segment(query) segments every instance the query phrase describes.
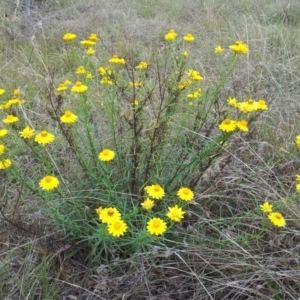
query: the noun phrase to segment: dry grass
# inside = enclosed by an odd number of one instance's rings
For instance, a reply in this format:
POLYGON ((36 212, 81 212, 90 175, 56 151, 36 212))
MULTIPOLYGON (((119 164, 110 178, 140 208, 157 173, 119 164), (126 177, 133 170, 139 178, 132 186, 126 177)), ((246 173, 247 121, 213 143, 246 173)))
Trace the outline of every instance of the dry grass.
POLYGON ((256 128, 246 136, 238 136, 228 151, 205 175, 197 189, 197 204, 192 206, 185 224, 187 233, 176 248, 165 249, 153 248, 147 253, 136 254, 124 260, 116 256, 109 265, 98 261, 88 264, 85 259, 90 249, 80 248, 59 239, 61 235, 58 229, 48 225, 48 218, 39 212, 37 199, 19 198, 19 191, 6 187, 5 174, 0 173, 0 194, 4 215, 0 217, 1 238, 0 269, 0 298, 7 299, 205 299, 298 299, 300 294, 300 257, 299 253, 300 237, 300 213, 298 196, 294 192, 294 177, 300 166, 299 159, 293 150, 295 135, 299 134, 299 100, 300 94, 299 73, 300 33, 299 27, 300 5, 297 1, 225 1, 217 0, 201 1, 141 0, 105 1, 99 0, 34 1, 31 18, 27 18, 24 8, 15 1, 2 1, 0 17, 0 57, 2 62, 0 76, 1 85, 11 89, 19 87, 31 100, 32 112, 37 111, 42 119, 44 113, 39 105, 47 100, 42 97, 50 77, 57 83, 72 68, 60 70, 64 60, 55 50, 64 48, 61 36, 68 31, 76 32, 82 39, 91 32, 96 32, 107 39, 109 50, 113 53, 115 48, 132 49, 138 45, 136 51, 147 54, 147 49, 157 46, 163 33, 171 27, 182 33, 193 32, 198 37, 193 50, 196 65, 204 75, 208 83, 213 83, 219 71, 214 68, 212 51, 217 44, 228 45, 237 38, 249 43, 250 55, 240 65, 222 96, 233 94, 242 99, 250 96, 254 98, 265 98, 271 105, 270 111, 256 123, 256 128), (288 226, 280 231, 270 227, 261 233, 262 218, 257 216, 257 207, 266 199, 276 200, 287 219, 288 226))

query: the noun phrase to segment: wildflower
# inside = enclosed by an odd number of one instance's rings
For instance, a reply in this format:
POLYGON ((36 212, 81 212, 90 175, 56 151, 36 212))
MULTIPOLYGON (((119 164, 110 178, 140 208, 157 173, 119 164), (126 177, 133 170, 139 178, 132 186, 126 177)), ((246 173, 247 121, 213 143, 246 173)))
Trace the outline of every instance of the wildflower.
POLYGON ((69 88, 63 83, 61 83, 56 90, 58 92, 62 92, 67 90, 69 88))
POLYGON ((260 205, 260 207, 263 213, 271 213, 273 208, 273 205, 268 202, 263 203, 265 204, 260 205))
POLYGON ((203 79, 204 78, 200 75, 199 71, 193 69, 189 69, 189 71, 187 73, 188 77, 193 80, 196 81, 202 81, 203 79))
POLYGON ((0 88, 0 95, 3 95, 5 92, 5 90, 0 88))
POLYGON ((54 141, 55 137, 54 135, 46 131, 42 131, 42 132, 36 135, 35 140, 38 144, 40 144, 44 145, 49 144, 54 141))
POLYGON ((76 71, 76 74, 81 74, 79 75, 84 74, 87 72, 84 67, 85 66, 79 66, 76 71))
POLYGON ((116 220, 108 225, 108 230, 109 234, 113 235, 114 237, 118 237, 123 236, 125 232, 126 232, 128 227, 126 223, 122 220, 116 220))
POLYGON ((249 99, 247 101, 238 103, 237 106, 241 112, 248 113, 248 112, 252 112, 257 110, 257 102, 253 101, 255 100, 249 99))
POLYGON ((106 85, 113 85, 113 81, 108 79, 108 77, 103 77, 100 82, 101 84, 106 85))
POLYGON ((233 51, 234 53, 239 54, 246 54, 248 52, 248 48, 247 44, 244 43, 238 40, 239 41, 236 41, 234 45, 229 46, 229 49, 233 51))
POLYGON ((201 93, 201 89, 199 89, 194 92, 188 94, 187 97, 187 98, 191 99, 195 99, 199 97, 201 93))
POLYGON ((149 198, 148 198, 143 202, 142 201, 141 206, 146 210, 150 210, 152 209, 154 205, 154 201, 149 198))
POLYGON ((133 87, 133 86, 137 88, 141 87, 142 85, 141 81, 139 80, 138 80, 134 82, 131 82, 130 81, 129 86, 133 87))
POLYGON ((80 44, 84 46, 85 47, 90 48, 88 47, 92 47, 97 43, 88 39, 86 40, 80 41, 80 44))
POLYGON ((155 235, 157 236, 162 234, 166 231, 167 227, 167 225, 165 221, 164 221, 160 218, 151 218, 147 223, 147 230, 151 235, 155 235))
POLYGON ((64 34, 63 39, 64 40, 68 42, 72 41, 76 38, 76 34, 68 32, 69 33, 64 34))
POLYGON ((20 120, 18 119, 19 118, 13 115, 8 115, 4 120, 3 118, 3 122, 6 124, 10 124, 10 125, 15 123, 20 120))
POLYGON ((226 119, 219 125, 219 129, 226 132, 230 132, 235 130, 237 126, 236 121, 232 120, 231 120, 227 118, 228 119, 226 119))
POLYGON ((154 199, 162 199, 164 197, 165 193, 164 189, 159 185, 157 184, 153 185, 147 186, 145 188, 146 193, 151 197, 154 199))
POLYGON ((300 179, 300 174, 297 174, 296 177, 296 179, 299 183, 300 179))
POLYGON ((121 219, 121 214, 116 208, 112 207, 102 209, 99 213, 99 218, 103 223, 110 224, 116 221, 121 219))
POLYGON ((177 88, 180 90, 184 90, 188 88, 191 84, 191 81, 187 79, 188 80, 183 80, 178 83, 177 88))
POLYGON ((88 72, 87 71, 86 78, 86 79, 90 79, 94 77, 93 76, 92 73, 88 72))
POLYGON ((237 121, 236 124, 237 128, 242 131, 247 132, 248 132, 248 126, 247 128, 248 122, 245 120, 240 120, 242 121, 237 121))
POLYGON ((193 42, 195 40, 194 36, 190 33, 188 33, 182 38, 187 42, 193 42))
POLYGON ((12 163, 10 159, 7 159, 0 161, 0 170, 2 169, 6 169, 10 167, 12 163))
POLYGON ((135 99, 132 103, 133 106, 138 106, 139 102, 139 101, 135 99))
POLYGON ((182 52, 182 56, 185 58, 187 58, 189 55, 188 50, 187 52, 186 50, 182 52))
POLYGON ((103 207, 101 206, 96 209, 94 210, 96 211, 99 216, 100 214, 103 209, 103 207))
POLYGON ((63 116, 62 115, 60 119, 62 123, 75 123, 77 121, 78 117, 70 111, 69 110, 65 111, 65 112, 63 116))
MULTIPOLYGON (((296 144, 298 149, 300 149, 300 135, 297 135, 296 138, 296 144)), ((1 129, 0 131, 1 133, 1 129)), ((0 137, 1 137, 1 136, 0 135, 0 137)))
POLYGON ((235 98, 230 98, 230 96, 227 100, 228 105, 232 107, 237 107, 237 99, 235 98))
POLYGON ((105 149, 100 152, 98 157, 100 160, 105 162, 113 160, 115 156, 115 152, 109 149, 105 149))
POLYGON ((105 68, 101 66, 98 68, 98 72, 103 76, 108 76, 112 75, 112 70, 108 69, 110 68, 105 68))
POLYGON ((214 53, 217 54, 222 54, 224 50, 224 47, 223 49, 220 45, 218 46, 214 49, 214 53))
POLYGON ((299 182, 296 186, 296 189, 299 193, 300 191, 300 184, 299 182))
POLYGON ((268 108, 266 103, 265 100, 259 99, 261 100, 259 100, 255 103, 257 103, 257 109, 260 110, 267 110, 268 108))
POLYGON ((22 138, 27 139, 28 139, 34 136, 35 132, 34 129, 30 128, 32 127, 26 126, 23 130, 19 132, 19 134, 22 138))
POLYGON ((119 58, 118 55, 112 55, 114 56, 110 59, 109 60, 110 63, 114 64, 118 64, 123 65, 125 64, 125 60, 123 58, 119 58))
POLYGON ((178 34, 173 30, 175 29, 170 29, 168 33, 164 36, 164 39, 169 42, 171 42, 175 40, 178 34))
POLYGON ((143 61, 141 61, 135 68, 139 70, 146 70, 148 67, 148 63, 143 61))
POLYGON ((88 87, 85 85, 84 85, 79 81, 77 81, 74 86, 73 86, 71 90, 73 91, 71 92, 78 93, 85 93, 83 92, 87 91, 88 87))
POLYGON ((1 138, 5 137, 8 133, 8 130, 6 129, 1 129, 0 127, 0 138, 1 138))
POLYGON ((0 144, 0 155, 3 155, 5 152, 5 146, 2 144, 0 144))
POLYGON ((94 55, 96 51, 95 51, 93 47, 89 47, 86 51, 86 54, 89 55, 94 55))
POLYGON ((43 190, 49 191, 53 189, 58 187, 59 183, 59 180, 55 177, 50 175, 46 175, 43 179, 40 180, 39 185, 43 190))
POLYGON ((182 208, 180 208, 176 205, 173 207, 168 207, 168 211, 169 210, 167 214, 166 215, 168 218, 175 222, 180 222, 184 217, 185 211, 182 210, 182 208))
POLYGON ((88 36, 88 40, 89 40, 96 43, 96 42, 100 40, 97 36, 97 34, 95 33, 91 33, 89 37, 88 36))
POLYGON ((286 221, 285 220, 281 213, 277 212, 271 212, 268 217, 268 218, 273 225, 279 227, 284 227, 286 225, 286 221))
POLYGON ((72 84, 73 83, 69 80, 67 79, 62 83, 66 86, 68 86, 72 84))
POLYGON ((183 187, 178 190, 177 195, 180 199, 186 201, 190 201, 194 198, 194 194, 192 190, 188 188, 184 187, 183 187))

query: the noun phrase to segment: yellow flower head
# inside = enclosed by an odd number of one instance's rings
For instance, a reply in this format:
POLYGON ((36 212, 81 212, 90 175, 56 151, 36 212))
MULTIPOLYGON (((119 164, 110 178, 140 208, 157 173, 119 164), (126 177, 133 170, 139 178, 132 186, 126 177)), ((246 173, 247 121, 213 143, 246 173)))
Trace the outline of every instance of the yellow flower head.
POLYGON ((8 134, 8 130, 6 129, 0 128, 0 138, 2 138, 6 136, 8 134))
POLYGON ((188 188, 184 187, 183 187, 178 190, 177 195, 180 199, 186 201, 190 201, 194 198, 194 194, 192 190, 188 188))
POLYGON ((88 36, 88 40, 89 40, 96 43, 96 42, 100 40, 97 36, 97 34, 95 33, 91 33, 89 37, 88 36))
POLYGON ((18 119, 19 118, 13 115, 8 115, 4 120, 3 118, 3 122, 6 124, 9 124, 10 125, 15 123, 20 120, 18 119))
POLYGON ((266 202, 261 205, 260 206, 262 212, 265 213, 271 213, 273 209, 273 205, 268 202, 266 202))
POLYGON ((81 41, 80 40, 80 44, 87 48, 92 47, 97 43, 88 39, 82 41, 81 41))
POLYGON ((193 80, 196 81, 202 81, 203 79, 204 78, 200 75, 199 71, 193 69, 189 69, 189 71, 187 73, 188 77, 193 80))
POLYGON ((113 160, 115 156, 115 152, 109 149, 106 149, 102 150, 99 154, 98 158, 102 161, 107 162, 113 160))
POLYGON ((138 80, 134 82, 130 82, 129 85, 129 86, 133 87, 133 86, 137 88, 143 87, 142 86, 142 84, 140 80, 138 80))
POLYGON ((76 34, 68 32, 69 33, 64 34, 63 39, 64 40, 68 42, 72 41, 76 38, 76 34))
POLYGON ((75 123, 77 121, 78 117, 70 111, 69 110, 65 111, 65 112, 63 116, 62 115, 60 119, 62 123, 75 123))
POLYGON ((256 111, 258 109, 257 104, 258 103, 251 99, 246 100, 248 101, 237 103, 237 109, 238 107, 240 111, 246 113, 256 111))
POLYGON ((154 205, 154 201, 149 198, 148 198, 143 202, 142 201, 141 206, 146 210, 150 210, 152 209, 154 205))
POLYGON ((84 66, 79 66, 76 71, 76 74, 85 74, 87 72, 84 66))
POLYGON ((101 79, 100 83, 104 85, 113 85, 113 81, 108 79, 109 78, 105 76, 101 79))
POLYGON ((112 71, 111 69, 100 66, 98 69, 98 72, 103 76, 108 76, 112 75, 112 71))
POLYGON ((10 167, 12 163, 10 159, 7 159, 0 161, 0 170, 2 169, 6 169, 10 167))
POLYGON ((223 49, 220 45, 218 46, 214 49, 214 53, 217 54, 222 54, 224 50, 224 47, 223 49))
POLYGON ((49 191, 58 187, 59 183, 59 180, 55 177, 50 175, 48 175, 43 178, 43 179, 40 180, 39 185, 43 190, 49 191))
POLYGON ((228 105, 232 107, 237 107, 237 99, 235 98, 230 98, 230 96, 227 100, 228 105))
POLYGON ((170 29, 168 33, 164 36, 164 39, 169 42, 171 42, 175 40, 178 34, 173 30, 175 29, 170 29))
POLYGON ((267 104, 266 104, 265 100, 261 99, 256 102, 257 104, 257 109, 260 110, 267 110, 268 108, 267 104))
POLYGON ((136 98, 132 103, 133 106, 138 106, 139 102, 136 98))
POLYGON ((166 231, 167 227, 167 225, 165 221, 164 221, 160 218, 151 218, 147 223, 147 230, 151 235, 155 235, 157 236, 162 234, 166 231))
POLYGON ((5 145, 1 144, 0 145, 0 155, 3 155, 5 152, 5 145))
MULTIPOLYGON (((297 135, 296 138, 296 144, 298 149, 300 149, 300 135, 297 135)), ((1 133, 1 129, 0 131, 1 133)), ((1 134, 0 136, 1 138, 1 134)))
POLYGON ((182 38, 187 42, 193 42, 195 40, 194 36, 190 33, 188 33, 182 38))
POLYGON ((119 237, 124 235, 127 230, 128 227, 126 223, 122 220, 117 220, 113 222, 111 222, 108 226, 108 230, 109 234, 110 234, 115 237, 119 237))
POLYGON ((26 126, 23 130, 19 132, 19 134, 22 138, 27 139, 28 139, 34 136, 35 132, 34 129, 30 128, 32 127, 26 126))
POLYGON ((89 47, 86 51, 86 54, 89 55, 94 55, 96 51, 95 50, 93 47, 89 47))
POLYGON ((103 223, 110 224, 116 221, 121 220, 121 214, 116 208, 112 207, 102 209, 99 213, 99 218, 103 223))
POLYGON ((187 79, 186 80, 182 80, 178 83, 177 88, 180 90, 184 90, 188 88, 189 88, 190 84, 191 86, 191 81, 187 79))
POLYGON ((236 121, 228 119, 226 119, 219 125, 219 129, 226 132, 230 132, 235 130, 237 126, 236 123, 236 121))
POLYGON ((164 197, 165 193, 164 189, 159 185, 157 184, 153 185, 147 186, 145 188, 146 193, 151 197, 154 199, 162 199, 164 197))
POLYGON ((248 122, 245 120, 240 120, 242 121, 237 121, 236 124, 237 128, 242 131, 247 132, 248 132, 248 122))
POLYGON ((248 48, 247 44, 244 43, 238 40, 239 41, 236 41, 234 45, 229 46, 229 49, 233 51, 234 53, 239 54, 245 54, 249 51, 248 48))
POLYGON ((71 90, 73 91, 71 92, 78 93, 82 93, 86 92, 88 88, 87 86, 82 84, 80 81, 77 81, 74 86, 73 86, 71 90))
POLYGON ((185 58, 187 58, 189 55, 188 50, 187 52, 186 50, 182 52, 182 56, 185 58))
POLYGON ((176 205, 173 207, 168 207, 168 213, 166 215, 168 218, 175 222, 180 222, 184 217, 185 211, 184 211, 176 205))
POLYGON ((146 70, 148 67, 148 63, 143 61, 141 61, 135 68, 139 70, 146 70))
POLYGON ((0 96, 4 94, 5 92, 5 90, 0 88, 0 96))
POLYGON ((67 90, 68 89, 68 85, 67 87, 64 83, 62 83, 57 87, 56 91, 58 92, 62 92, 67 90))
POLYGON ((110 60, 109 58, 109 62, 113 64, 117 64, 124 65, 126 63, 124 59, 123 58, 119 58, 118 55, 113 55, 113 56, 110 60))
POLYGON ((277 212, 271 212, 268 217, 268 218, 273 225, 279 227, 284 227, 286 225, 286 221, 285 220, 281 213, 277 212))
POLYGON ((96 209, 94 210, 96 211, 99 216, 100 214, 103 209, 103 207, 101 206, 96 209))
POLYGON ((201 93, 201 89, 199 89, 194 92, 188 94, 187 97, 187 98, 191 99, 195 99, 199 97, 201 93))
POLYGON ((49 144, 54 141, 55 137, 54 135, 46 131, 42 131, 42 132, 36 135, 35 140, 38 144, 40 144, 44 145, 49 144))

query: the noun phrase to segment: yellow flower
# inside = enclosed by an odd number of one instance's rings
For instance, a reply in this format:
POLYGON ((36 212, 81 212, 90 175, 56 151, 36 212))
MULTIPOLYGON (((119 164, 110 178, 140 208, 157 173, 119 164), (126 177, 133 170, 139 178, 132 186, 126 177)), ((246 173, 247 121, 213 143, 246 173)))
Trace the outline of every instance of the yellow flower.
POLYGON ((87 71, 86 78, 86 79, 90 79, 94 77, 93 76, 92 73, 88 72, 87 71))
POLYGON ((273 208, 273 205, 268 202, 263 203, 265 204, 260 205, 260 207, 263 213, 271 213, 273 208))
POLYGON ((40 144, 44 145, 49 144, 54 141, 55 137, 54 135, 46 131, 42 131, 42 132, 36 135, 35 140, 38 144, 40 144))
POLYGON ((85 74, 87 72, 84 67, 85 66, 79 66, 76 71, 76 74, 85 74))
POLYGON ((296 186, 296 189, 299 193, 300 191, 300 184, 299 182, 296 186))
POLYGON ((233 51, 234 53, 239 54, 245 54, 249 51, 248 48, 247 44, 244 43, 238 40, 239 41, 236 41, 234 45, 229 46, 229 49, 233 51))
POLYGON ((167 227, 167 225, 165 221, 164 221, 160 218, 151 218, 147 223, 147 230, 151 235, 155 235, 157 236, 162 234, 166 231, 167 227))
POLYGON ((63 83, 62 83, 57 87, 56 91, 58 92, 62 92, 67 90, 69 88, 63 83))
POLYGON ((117 237, 123 236, 125 232, 126 232, 128 227, 126 223, 122 220, 116 220, 108 225, 108 231, 112 236, 117 237))
POLYGON ((10 159, 7 159, 0 161, 0 170, 2 169, 6 169, 10 167, 12 163, 10 159))
POLYGON ((215 54, 219 54, 223 53, 224 49, 224 47, 223 49, 220 45, 218 46, 214 49, 214 52, 215 54))
POLYGON ((187 98, 191 99, 195 99, 199 97, 201 93, 201 89, 199 89, 194 92, 188 94, 187 97, 187 98))
POLYGON ((142 85, 141 81, 139 80, 138 80, 134 82, 131 82, 130 81, 129 86, 133 87, 133 86, 137 88, 141 87, 142 85))
POLYGON ((300 174, 296 174, 296 181, 298 181, 299 183, 300 179, 300 174))
POLYGON ((70 111, 69 110, 65 111, 65 112, 63 116, 62 115, 60 119, 62 123, 75 123, 77 121, 78 117, 70 111))
POLYGON ((182 52, 182 56, 185 58, 187 58, 189 55, 188 50, 187 52, 186 50, 182 52))
POLYGON ((74 86, 73 86, 71 90, 73 91, 71 92, 78 93, 85 93, 83 92, 87 91, 88 87, 85 85, 84 85, 79 81, 77 81, 74 86))
POLYGON ((40 180, 39 185, 43 190, 49 191, 53 189, 58 187, 59 183, 59 180, 55 177, 50 175, 46 175, 43 179, 40 180))
POLYGON ((230 96, 227 100, 228 105, 232 107, 237 107, 237 99, 235 98, 230 98, 230 96))
POLYGON ((268 108, 266 103, 265 100, 261 99, 256 102, 257 104, 257 109, 260 110, 267 110, 268 108))
POLYGON ((101 206, 96 209, 94 210, 96 211, 99 216, 100 214, 103 209, 103 207, 101 206))
POLYGON ((26 126, 23 130, 19 132, 20 136, 25 139, 28 139, 34 136, 35 132, 34 129, 30 128, 32 127, 26 126))
POLYGON ((17 117, 13 115, 8 115, 4 120, 3 118, 3 122, 6 124, 13 124, 17 122, 18 121, 19 121, 18 117, 17 117))
POLYGON ((115 152, 109 149, 104 149, 104 150, 100 152, 98 157, 100 160, 105 162, 113 160, 115 156, 115 152))
POLYGON ((257 102, 253 101, 255 100, 249 99, 247 101, 243 102, 237 103, 237 109, 238 107, 240 111, 245 113, 252 112, 257 110, 257 102))
POLYGON ((105 68, 101 66, 98 68, 98 72, 103 76, 108 76, 112 75, 112 70, 108 69, 110 68, 105 68))
POLYGON ((149 198, 148 198, 143 202, 142 201, 141 206, 146 210, 150 210, 152 209, 154 205, 154 201, 149 198))
POLYGON ((284 218, 281 213, 275 212, 271 212, 268 217, 268 218, 274 226, 280 227, 284 227, 286 224, 286 222, 284 218))
POLYGON ((188 80, 183 80, 178 83, 177 88, 180 90, 184 90, 188 88, 191 84, 191 81, 187 79, 188 80))
POLYGON ((80 41, 80 44, 84 46, 85 47, 90 48, 88 47, 92 47, 97 43, 88 39, 86 40, 80 41))
POLYGON ((148 67, 148 63, 143 61, 141 61, 135 68, 139 70, 146 70, 148 67))
POLYGON ((228 119, 226 119, 219 125, 219 129, 226 132, 230 132, 235 130, 237 126, 236 121, 228 119))
POLYGON ((192 190, 188 188, 184 187, 183 187, 178 190, 177 195, 180 199, 186 201, 190 201, 194 198, 194 194, 192 190))
POLYGON ((72 41, 76 38, 76 34, 68 32, 69 33, 64 34, 63 39, 64 40, 70 42, 68 41, 72 41))
POLYGON ((182 208, 180 208, 176 205, 173 207, 168 207, 168 211, 169 210, 167 214, 166 215, 168 218, 175 222, 180 222, 184 217, 185 211, 182 210, 182 208))
POLYGON ((203 79, 204 78, 200 75, 199 71, 193 69, 189 69, 189 71, 187 73, 188 77, 193 80, 196 81, 202 81, 203 79))
POLYGON ((96 51, 95 51, 93 47, 89 47, 86 51, 86 54, 89 55, 94 55, 96 51))
POLYGON ((187 42, 193 42, 195 40, 194 36, 190 33, 188 33, 182 38, 187 42))
POLYGON ((245 120, 240 120, 242 121, 237 121, 236 124, 237 128, 242 131, 247 132, 248 132, 248 122, 245 120))
MULTIPOLYGON (((297 135, 296 138, 296 144, 298 149, 300 149, 300 135, 297 135)), ((0 131, 1 133, 1 129, 0 131)), ((0 136, 1 138, 1 134, 0 136)))
POLYGON ((164 39, 169 42, 171 42, 175 40, 178 34, 173 30, 175 29, 170 29, 168 33, 164 36, 164 39))
POLYGON ((66 86, 68 86, 72 84, 73 83, 69 80, 67 79, 62 83, 66 86))
POLYGON ((99 213, 99 218, 103 223, 110 224, 116 221, 121 220, 121 214, 117 209, 112 207, 102 209, 99 213))
POLYGON ((108 79, 109 78, 105 76, 105 77, 102 78, 100 82, 101 84, 106 85, 113 85, 113 81, 108 79))
POLYGON ((1 138, 5 137, 8 133, 8 131, 9 130, 0 128, 0 138, 1 138))
POLYGON ((109 60, 110 63, 114 64, 118 64, 123 65, 125 64, 125 60, 123 58, 119 58, 118 55, 112 55, 114 56, 110 59, 109 60))
POLYGON ((139 103, 139 101, 135 99, 132 103, 133 106, 137 106, 139 103))
POLYGON ((89 40, 96 43, 96 42, 100 40, 97 36, 97 34, 95 33, 91 33, 89 37, 88 36, 88 40, 89 40))
POLYGON ((159 185, 157 184, 153 185, 147 186, 145 188, 146 193, 151 197, 154 199, 162 199, 164 197, 165 193, 164 189, 159 185))
POLYGON ((0 144, 0 155, 3 155, 5 152, 5 146, 2 144, 0 144))
POLYGON ((0 95, 3 95, 5 92, 5 90, 0 88, 0 95))

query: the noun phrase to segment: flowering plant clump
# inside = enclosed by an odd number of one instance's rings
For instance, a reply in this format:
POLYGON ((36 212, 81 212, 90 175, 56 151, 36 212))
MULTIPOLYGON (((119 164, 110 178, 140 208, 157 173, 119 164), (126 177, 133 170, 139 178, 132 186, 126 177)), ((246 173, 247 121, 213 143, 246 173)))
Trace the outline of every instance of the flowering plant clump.
MULTIPOLYGON (((247 135, 256 117, 268 109, 268 103, 259 97, 239 100, 228 89, 234 67, 240 58, 249 51, 248 45, 238 40, 228 47, 216 46, 211 52, 216 61, 223 64, 219 76, 214 76, 215 82, 206 79, 205 70, 191 60, 194 42, 198 38, 192 33, 181 34, 176 29, 169 29, 160 40, 162 50, 154 51, 149 47, 149 52, 133 53, 106 45, 106 37, 99 38, 97 33, 89 33, 79 42, 75 33, 67 32, 61 37, 66 46, 62 55, 69 55, 65 62, 72 62, 73 70, 49 84, 43 105, 44 117, 33 119, 22 106, 29 103, 25 101, 26 91, 13 90, 9 98, 5 89, 0 89, 0 109, 2 124, 0 131, 0 169, 9 174, 27 189, 27 193, 37 194, 56 223, 60 225, 67 236, 79 242, 89 243, 95 253, 107 254, 116 253, 110 249, 117 247, 120 253, 133 254, 155 244, 173 246, 181 244, 186 237, 186 225, 193 214, 193 208, 201 205, 201 197, 197 192, 206 173, 225 152, 225 144, 235 135, 247 135), (15 157, 15 151, 11 151, 17 140, 25 150, 21 157, 15 157), (22 169, 31 154, 33 158, 28 168, 22 169), (228 106, 226 117, 221 112, 221 108, 228 106), (221 91, 226 86, 226 93, 221 91)), ((267 203, 261 204, 261 210, 267 214, 271 223, 279 227, 286 225, 283 216, 272 211, 272 204, 267 203)), ((297 147, 300 148, 300 138, 296 138, 297 147)))

